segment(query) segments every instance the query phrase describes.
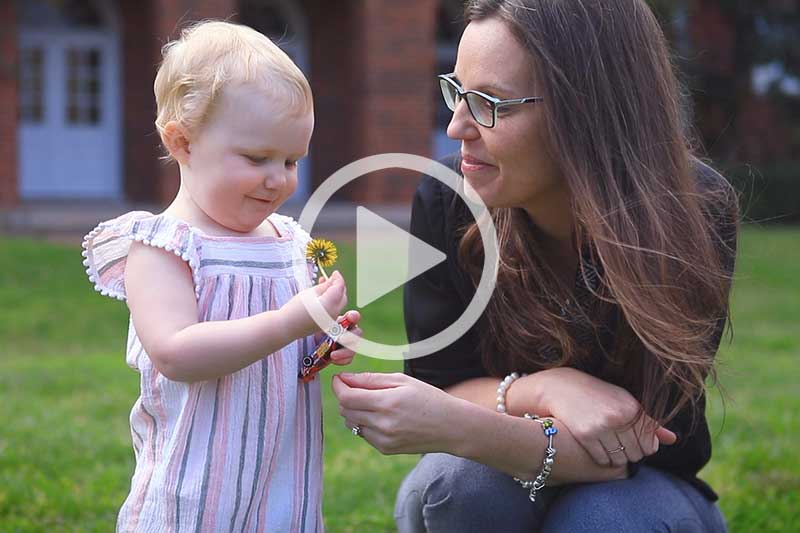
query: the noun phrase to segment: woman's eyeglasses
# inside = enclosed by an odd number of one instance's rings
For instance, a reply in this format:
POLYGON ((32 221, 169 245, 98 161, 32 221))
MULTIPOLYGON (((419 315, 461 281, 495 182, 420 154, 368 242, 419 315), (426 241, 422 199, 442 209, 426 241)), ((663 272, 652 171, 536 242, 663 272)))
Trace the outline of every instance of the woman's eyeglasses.
POLYGON ((454 73, 438 75, 441 91, 445 102, 450 111, 455 111, 460 101, 464 99, 471 114, 477 123, 488 128, 493 128, 496 124, 498 116, 498 109, 505 107, 522 104, 541 102, 544 97, 530 97, 515 99, 502 100, 475 90, 464 90, 453 77, 454 73))

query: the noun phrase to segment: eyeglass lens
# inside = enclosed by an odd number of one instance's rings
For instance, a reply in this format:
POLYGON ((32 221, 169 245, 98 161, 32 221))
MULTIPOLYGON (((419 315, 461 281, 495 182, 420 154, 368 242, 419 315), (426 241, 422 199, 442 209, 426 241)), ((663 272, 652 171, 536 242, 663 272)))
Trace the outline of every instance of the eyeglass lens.
MULTIPOLYGON (((477 94, 473 93, 466 93, 464 97, 471 113, 478 123, 487 127, 491 127, 493 119, 493 104, 489 101, 477 94)), ((440 79, 440 85, 443 97, 447 106, 451 111, 455 111, 456 108, 461 99, 457 89, 454 85, 445 80, 440 79)))

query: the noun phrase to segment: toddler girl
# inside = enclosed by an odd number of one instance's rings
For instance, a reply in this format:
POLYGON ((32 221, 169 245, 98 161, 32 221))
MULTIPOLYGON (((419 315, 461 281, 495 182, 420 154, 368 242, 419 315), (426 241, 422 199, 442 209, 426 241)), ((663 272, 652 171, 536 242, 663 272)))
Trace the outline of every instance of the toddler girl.
MULTIPOLYGON (((294 220, 274 212, 296 189, 298 161, 306 155, 313 127, 312 92, 303 74, 275 44, 251 28, 223 22, 203 22, 183 31, 181 38, 166 45, 155 83, 158 131, 169 155, 180 166, 180 188, 174 200, 162 214, 135 211, 99 225, 84 240, 87 273, 99 292, 126 301, 131 313, 126 362, 140 373, 141 393, 129 416, 136 460, 131 489, 118 516, 117 531, 321 531, 322 433, 319 379, 303 385, 298 379, 299 360, 314 348, 316 327, 300 298, 315 297, 332 317, 346 306, 346 284, 338 272, 316 286, 304 255, 309 236, 294 220)), ((354 352, 342 348, 331 355, 334 363, 349 364, 354 352)), ((358 322, 358 313, 350 310, 347 319, 358 322)))

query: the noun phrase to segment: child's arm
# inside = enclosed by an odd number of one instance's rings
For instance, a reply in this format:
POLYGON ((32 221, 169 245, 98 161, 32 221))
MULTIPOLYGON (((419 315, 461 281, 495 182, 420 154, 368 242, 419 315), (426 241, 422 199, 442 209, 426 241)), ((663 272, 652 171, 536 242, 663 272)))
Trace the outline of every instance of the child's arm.
MULTIPOLYGON (((233 373, 280 349, 298 338, 311 334, 319 329, 303 306, 299 294, 278 310, 263 312, 246 318, 224 321, 198 322, 198 310, 192 276, 185 262, 176 256, 159 249, 133 242, 129 252, 125 272, 126 292, 133 322, 143 346, 155 366, 163 375, 172 380, 189 382, 213 379, 233 373)), ((347 303, 345 283, 339 272, 334 274, 327 281, 307 290, 313 292, 330 315, 337 316, 347 303)))

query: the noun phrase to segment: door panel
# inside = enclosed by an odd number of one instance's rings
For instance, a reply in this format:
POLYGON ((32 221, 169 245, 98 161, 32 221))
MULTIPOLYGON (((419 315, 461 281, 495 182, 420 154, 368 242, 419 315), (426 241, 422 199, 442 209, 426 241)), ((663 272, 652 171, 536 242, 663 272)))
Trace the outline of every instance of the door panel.
POLYGON ((114 35, 107 32, 85 30, 81 31, 46 32, 26 31, 20 37, 20 81, 21 85, 19 138, 20 190, 22 198, 118 198, 122 196, 118 49, 114 35), (41 102, 42 113, 37 119, 37 97, 41 102), (37 87, 41 87, 40 99, 37 95, 37 87))

